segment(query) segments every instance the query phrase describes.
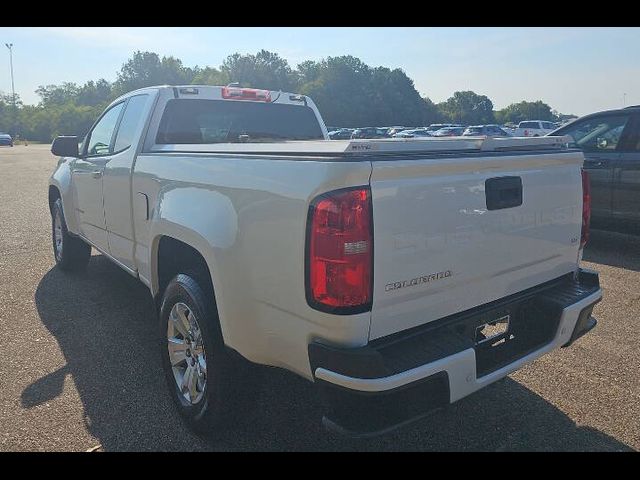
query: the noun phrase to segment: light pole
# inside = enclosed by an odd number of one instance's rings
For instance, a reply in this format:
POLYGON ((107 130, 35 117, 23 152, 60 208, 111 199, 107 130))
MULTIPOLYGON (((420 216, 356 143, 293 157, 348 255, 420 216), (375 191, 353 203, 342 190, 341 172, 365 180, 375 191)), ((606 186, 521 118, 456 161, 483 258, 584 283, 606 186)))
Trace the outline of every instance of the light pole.
POLYGON ((626 93, 623 93, 623 108, 626 104, 626 93))
POLYGON ((13 72, 12 55, 12 51, 13 43, 5 43, 5 46, 9 49, 10 55, 10 61, 11 79, 12 93, 13 115, 13 136, 15 137, 16 133, 15 128, 16 130, 16 103, 15 98, 14 77, 13 72))

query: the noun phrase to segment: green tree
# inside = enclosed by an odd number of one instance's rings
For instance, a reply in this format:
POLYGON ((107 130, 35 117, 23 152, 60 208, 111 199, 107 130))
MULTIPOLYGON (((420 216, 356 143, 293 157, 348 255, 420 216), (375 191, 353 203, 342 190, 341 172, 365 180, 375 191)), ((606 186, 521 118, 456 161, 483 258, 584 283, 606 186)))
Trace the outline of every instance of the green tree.
POLYGON ((383 67, 378 67, 372 70, 370 89, 371 105, 371 123, 378 125, 397 125, 402 124, 412 126, 419 126, 424 124, 429 117, 427 104, 417 91, 412 80, 400 69, 391 70, 383 67))
POLYGON ((156 85, 173 84, 171 85, 191 84, 193 79, 198 72, 197 69, 184 67, 179 59, 163 56, 161 59, 158 54, 150 52, 144 52, 136 51, 131 59, 126 62, 118 73, 114 88, 116 94, 119 95, 141 88, 156 85))
POLYGON ((241 86, 274 90, 281 90, 288 91, 295 90, 297 82, 296 76, 293 72, 287 61, 279 56, 278 54, 269 52, 265 50, 262 50, 255 55, 250 54, 244 55, 236 53, 227 57, 224 61, 220 69, 222 73, 226 74, 231 82, 238 82, 241 86))
POLYGON ((13 134, 21 132, 20 124, 21 120, 20 114, 23 104, 18 94, 15 95, 15 104, 14 106, 12 95, 0 92, 0 132, 5 132, 13 134))
POLYGON ((318 107, 324 119, 326 124, 336 126, 375 126, 375 120, 372 114, 371 69, 359 59, 352 56, 343 56, 339 57, 329 57, 319 62, 304 62, 300 78, 301 83, 300 92, 311 97, 318 107))
POLYGON ((483 95, 479 95, 472 91, 458 91, 446 101, 437 105, 439 109, 445 118, 452 122, 470 125, 475 124, 485 124, 494 122, 493 104, 487 96, 483 95))
POLYGON ((115 97, 111 83, 104 79, 101 79, 95 82, 91 80, 77 90, 78 92, 76 98, 75 103, 79 105, 84 105, 93 106, 104 105, 115 99, 115 97))
POLYGON ((433 123, 440 123, 445 121, 446 119, 436 104, 427 97, 423 98, 423 120, 422 124, 427 126, 433 123))
POLYGON ((75 103, 79 90, 77 84, 70 82, 65 82, 61 85, 54 85, 40 86, 36 89, 36 93, 41 97, 40 105, 46 108, 54 106, 58 106, 70 103, 75 103))
POLYGON ((496 112, 496 119, 501 123, 511 122, 516 124, 522 121, 529 120, 556 121, 557 119, 553 113, 551 107, 542 101, 539 100, 535 102, 530 102, 524 101, 512 104, 503 109, 496 112))
POLYGON ((230 83, 228 72, 222 71, 215 68, 209 67, 205 68, 201 69, 200 68, 192 80, 192 84, 211 85, 222 86, 230 83))

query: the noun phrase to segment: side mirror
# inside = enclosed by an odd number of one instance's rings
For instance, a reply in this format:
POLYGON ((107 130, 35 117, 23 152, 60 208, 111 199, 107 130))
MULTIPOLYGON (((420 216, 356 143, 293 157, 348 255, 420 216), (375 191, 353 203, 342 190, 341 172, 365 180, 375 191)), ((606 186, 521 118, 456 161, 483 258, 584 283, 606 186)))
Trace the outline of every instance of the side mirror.
POLYGON ((54 139, 51 147, 51 151, 54 155, 64 157, 79 157, 78 140, 78 136, 59 136, 54 139))

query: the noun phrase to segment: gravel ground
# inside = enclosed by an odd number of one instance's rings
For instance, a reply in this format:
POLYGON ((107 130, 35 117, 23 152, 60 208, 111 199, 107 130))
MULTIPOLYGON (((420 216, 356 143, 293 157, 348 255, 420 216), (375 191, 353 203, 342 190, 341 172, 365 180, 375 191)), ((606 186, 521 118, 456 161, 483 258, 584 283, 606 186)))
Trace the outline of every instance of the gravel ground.
POLYGON ((319 413, 311 384, 289 373, 268 368, 253 410, 245 415, 248 421, 234 432, 214 439, 194 436, 182 424, 168 398, 155 345, 153 308, 146 288, 95 252, 85 274, 65 275, 55 268, 51 248, 49 215, 47 205, 47 179, 57 163, 46 144, 0 148, 0 296, 3 300, 0 317, 0 450, 57 451, 188 450, 498 450, 556 450, 623 451, 640 449, 640 288, 640 237, 595 231, 585 255, 585 266, 599 270, 605 298, 595 309, 598 327, 571 347, 555 351, 505 379, 427 418, 386 436, 365 440, 349 440, 325 433, 319 423, 319 413))

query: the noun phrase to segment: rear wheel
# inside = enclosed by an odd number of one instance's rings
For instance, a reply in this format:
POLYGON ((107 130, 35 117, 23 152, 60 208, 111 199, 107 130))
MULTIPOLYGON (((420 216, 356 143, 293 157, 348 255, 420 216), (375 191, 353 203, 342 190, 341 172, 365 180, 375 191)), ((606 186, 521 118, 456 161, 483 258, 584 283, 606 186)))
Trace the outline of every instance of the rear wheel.
POLYGON ((52 218, 52 242, 56 264, 62 269, 68 271, 75 271, 85 269, 88 263, 91 255, 91 246, 78 237, 71 236, 68 231, 60 197, 54 203, 51 210, 52 218))
POLYGON ((193 275, 179 274, 170 282, 165 291, 160 308, 160 348, 166 380, 173 400, 181 416, 192 429, 201 432, 213 433, 226 429, 240 413, 239 404, 241 400, 240 383, 244 369, 239 360, 232 358, 223 341, 214 300, 208 296, 193 275))

